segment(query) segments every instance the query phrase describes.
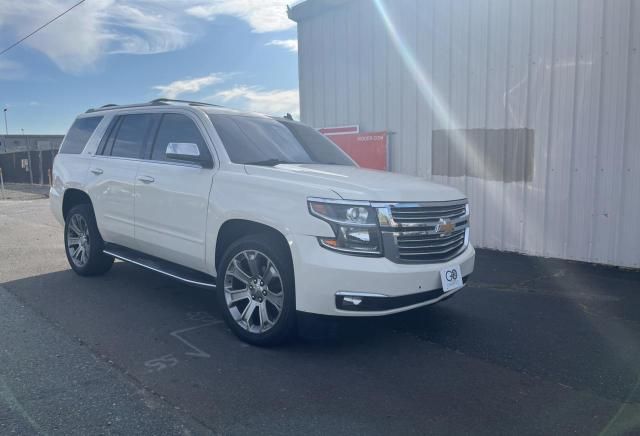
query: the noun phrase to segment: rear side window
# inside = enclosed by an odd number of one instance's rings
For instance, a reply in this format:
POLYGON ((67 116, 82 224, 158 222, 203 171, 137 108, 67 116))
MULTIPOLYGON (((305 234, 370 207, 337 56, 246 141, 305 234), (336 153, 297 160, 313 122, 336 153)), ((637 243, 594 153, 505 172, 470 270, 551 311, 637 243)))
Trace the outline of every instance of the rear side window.
POLYGON ((172 160, 166 158, 166 151, 168 143, 193 143, 198 145, 201 156, 208 157, 209 153, 207 147, 203 138, 194 122, 186 116, 181 114, 163 114, 154 144, 151 159, 158 161, 163 161, 172 160))
POLYGON ((144 145, 145 139, 149 132, 151 126, 152 114, 133 114, 131 115, 125 115, 119 124, 115 138, 110 153, 111 156, 130 158, 138 158, 142 157, 142 152, 144 145))
POLYGON ((81 153, 89 139, 95 130, 97 126, 103 118, 102 116, 96 116, 94 117, 90 117, 78 118, 73 124, 65 137, 60 149, 59 153, 68 154, 77 154, 81 153))

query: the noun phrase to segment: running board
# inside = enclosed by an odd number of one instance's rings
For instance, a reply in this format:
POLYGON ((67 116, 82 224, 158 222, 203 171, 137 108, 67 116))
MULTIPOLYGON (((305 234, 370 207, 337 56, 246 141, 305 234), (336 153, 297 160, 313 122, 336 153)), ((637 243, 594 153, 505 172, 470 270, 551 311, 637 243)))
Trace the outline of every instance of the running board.
POLYGON ((216 288, 216 278, 212 276, 196 270, 186 267, 124 247, 114 244, 107 243, 102 251, 106 254, 122 260, 142 267, 165 275, 192 285, 208 288, 216 288))

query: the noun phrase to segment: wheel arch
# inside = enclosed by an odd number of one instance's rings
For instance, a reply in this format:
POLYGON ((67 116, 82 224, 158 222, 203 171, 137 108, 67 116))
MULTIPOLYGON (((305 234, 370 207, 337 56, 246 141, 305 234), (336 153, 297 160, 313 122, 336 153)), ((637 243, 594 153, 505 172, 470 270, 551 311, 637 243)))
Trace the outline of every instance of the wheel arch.
POLYGON ((64 220, 66 220, 67 215, 70 210, 74 207, 80 204, 88 204, 93 208, 92 202, 88 194, 80 189, 73 188, 69 188, 65 190, 62 203, 62 215, 64 220))
POLYGON ((216 240, 215 251, 215 268, 218 273, 220 263, 227 248, 235 241, 244 236, 258 234, 266 234, 272 236, 276 242, 284 248, 288 254, 290 262, 292 260, 292 256, 290 247, 287 239, 283 233, 277 229, 271 226, 251 220, 241 219, 229 219, 223 223, 219 229, 216 240))

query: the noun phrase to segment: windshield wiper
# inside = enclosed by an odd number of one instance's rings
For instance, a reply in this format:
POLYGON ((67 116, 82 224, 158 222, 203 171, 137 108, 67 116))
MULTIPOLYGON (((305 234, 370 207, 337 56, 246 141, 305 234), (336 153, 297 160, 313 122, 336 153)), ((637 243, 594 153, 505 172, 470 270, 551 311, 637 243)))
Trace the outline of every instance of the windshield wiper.
POLYGON ((245 165, 250 165, 269 166, 274 166, 280 164, 293 164, 297 162, 286 161, 278 159, 267 159, 265 160, 258 161, 252 162, 246 162, 245 165))

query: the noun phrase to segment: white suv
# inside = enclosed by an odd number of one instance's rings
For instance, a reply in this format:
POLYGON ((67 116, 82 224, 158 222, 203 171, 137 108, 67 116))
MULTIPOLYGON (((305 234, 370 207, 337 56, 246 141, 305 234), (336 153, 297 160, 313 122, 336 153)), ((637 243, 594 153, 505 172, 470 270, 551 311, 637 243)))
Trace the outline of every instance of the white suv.
POLYGON ((474 267, 475 252, 469 241, 469 208, 464 195, 457 190, 414 177, 359 168, 343 151, 314 129, 289 119, 244 113, 202 103, 160 99, 148 103, 124 106, 109 105, 80 114, 69 130, 54 163, 50 203, 55 216, 64 226, 66 253, 72 269, 81 275, 101 275, 110 269, 115 257, 190 283, 215 289, 228 326, 244 341, 261 345, 281 342, 294 330, 297 311, 325 315, 350 316, 386 315, 442 301, 461 289, 474 267))

